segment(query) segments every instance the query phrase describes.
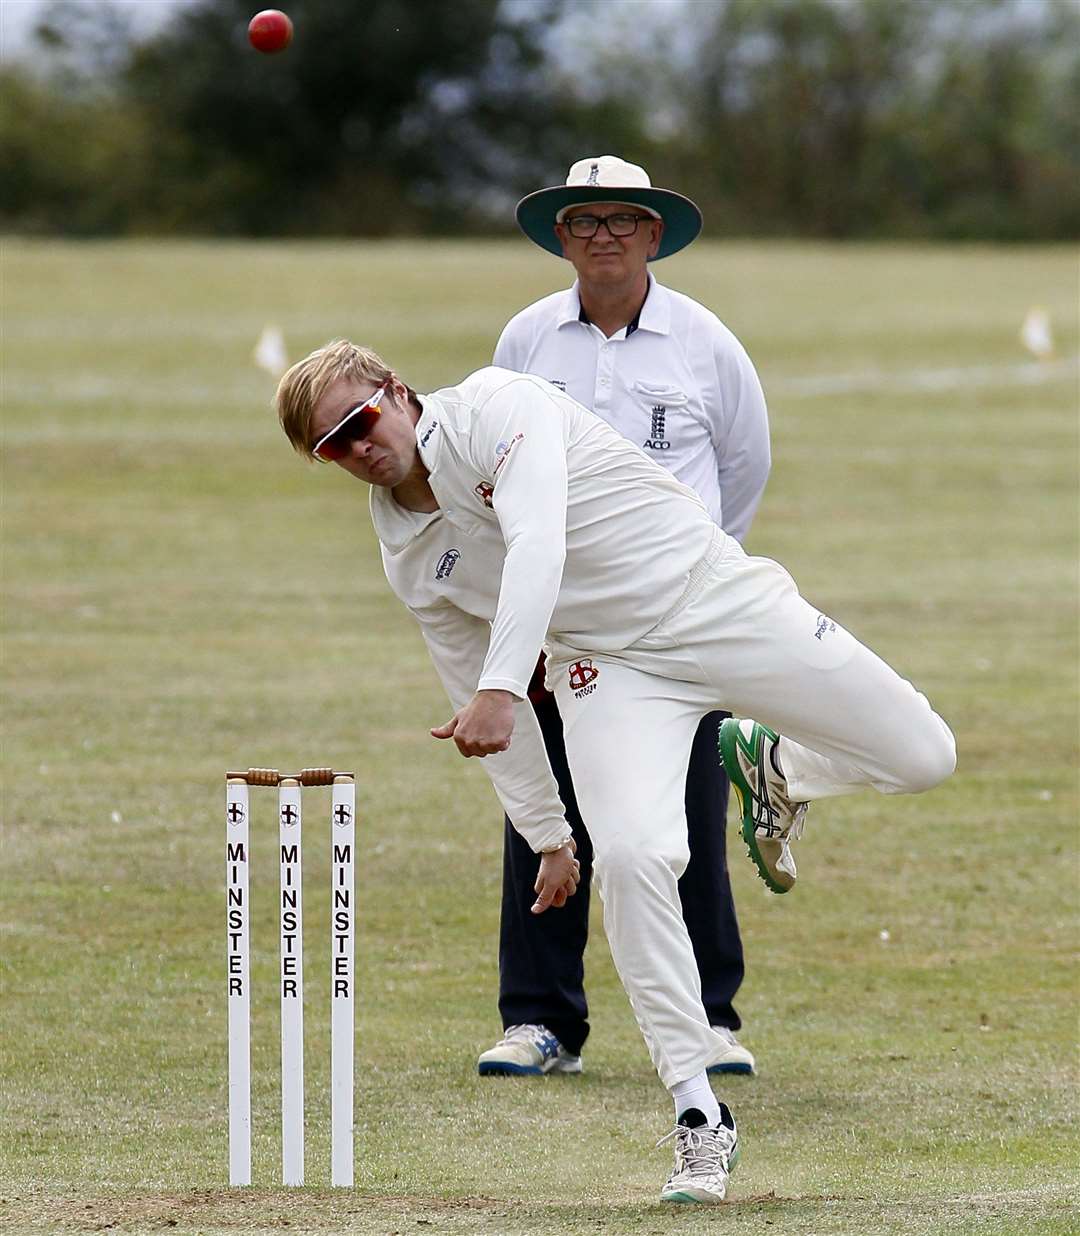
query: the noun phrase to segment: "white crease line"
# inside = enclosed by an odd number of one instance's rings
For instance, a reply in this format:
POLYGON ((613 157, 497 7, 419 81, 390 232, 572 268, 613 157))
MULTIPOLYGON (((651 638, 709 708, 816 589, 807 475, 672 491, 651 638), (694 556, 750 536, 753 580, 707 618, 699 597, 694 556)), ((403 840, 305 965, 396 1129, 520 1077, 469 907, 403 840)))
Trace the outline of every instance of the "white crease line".
POLYGON ((767 395, 781 394, 796 397, 814 397, 823 395, 883 391, 943 391, 965 387, 971 389, 996 385, 1035 386, 1077 377, 1080 373, 1080 357, 1075 356, 1052 361, 992 366, 988 365, 927 369, 917 369, 895 372, 876 370, 787 378, 778 376, 768 379, 767 395))

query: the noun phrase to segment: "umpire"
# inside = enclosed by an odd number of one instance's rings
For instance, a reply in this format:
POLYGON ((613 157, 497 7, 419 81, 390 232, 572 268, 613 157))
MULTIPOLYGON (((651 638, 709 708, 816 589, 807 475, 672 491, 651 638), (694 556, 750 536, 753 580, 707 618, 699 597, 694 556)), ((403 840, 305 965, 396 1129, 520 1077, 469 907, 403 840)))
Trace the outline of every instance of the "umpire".
MULTIPOLYGON (((689 246, 701 230, 701 211, 687 197, 653 186, 645 170, 609 154, 580 160, 572 166, 565 184, 532 192, 517 205, 517 221, 527 236, 542 248, 571 262, 578 276, 572 288, 545 297, 519 312, 505 327, 494 353, 494 365, 543 377, 590 409, 697 492, 715 522, 740 542, 746 537, 771 468, 767 411, 758 376, 743 347, 715 315, 696 302, 657 283, 647 264, 689 246)), ((592 845, 576 804, 556 701, 544 688, 541 664, 529 692, 577 845, 582 877, 579 891, 559 914, 531 914, 539 859, 506 817, 499 959, 502 1039, 478 1058, 480 1074, 580 1073, 581 1051, 589 1031, 583 961, 588 929, 592 845)), ((742 1024, 732 1002, 744 976, 743 954, 726 862, 725 831, 729 784, 717 754, 717 731, 723 712, 704 716, 693 743, 685 794, 690 860, 678 888, 700 976, 704 1009, 728 1046, 708 1072, 753 1074, 755 1058, 734 1036, 742 1024)))

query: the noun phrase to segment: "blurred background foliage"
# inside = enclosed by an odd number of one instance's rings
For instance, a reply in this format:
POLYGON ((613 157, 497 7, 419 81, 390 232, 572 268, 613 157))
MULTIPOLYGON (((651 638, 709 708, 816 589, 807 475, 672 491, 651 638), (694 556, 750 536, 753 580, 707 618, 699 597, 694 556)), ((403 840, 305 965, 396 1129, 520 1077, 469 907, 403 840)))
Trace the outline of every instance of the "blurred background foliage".
POLYGON ((360 235, 471 234, 512 230, 512 204, 523 192, 562 181, 570 162, 586 154, 614 152, 647 166, 655 182, 685 191, 703 206, 709 234, 1017 240, 1080 236, 1080 6, 1073 0, 454 0, 291 0, 296 37, 285 54, 261 57, 245 41, 254 0, 197 0, 174 10, 165 26, 138 33, 123 11, 100 0, 58 0, 44 7, 29 50, 0 66, 0 229, 26 234, 360 235))

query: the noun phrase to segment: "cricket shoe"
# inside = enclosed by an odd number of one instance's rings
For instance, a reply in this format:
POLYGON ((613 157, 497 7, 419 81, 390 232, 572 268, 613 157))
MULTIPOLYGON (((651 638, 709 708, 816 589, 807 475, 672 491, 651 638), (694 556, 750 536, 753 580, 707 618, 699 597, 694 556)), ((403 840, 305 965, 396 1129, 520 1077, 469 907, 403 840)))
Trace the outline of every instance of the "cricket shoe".
POLYGON ((766 885, 775 893, 784 893, 793 888, 797 875, 791 844, 802 836, 808 803, 794 801, 788 796, 786 779, 777 766, 778 735, 766 726, 751 720, 726 719, 721 724, 719 734, 720 755, 732 785, 737 793, 742 815, 742 834, 749 853, 766 885))
POLYGON ((556 1036, 540 1023, 508 1026, 502 1039, 493 1047, 479 1056, 478 1071, 480 1075, 542 1075, 551 1072, 573 1074, 582 1073, 582 1061, 580 1055, 574 1055, 566 1051, 556 1036))
POLYGON ((738 1042, 733 1031, 726 1027, 712 1026, 713 1031, 723 1038, 725 1045, 723 1053, 705 1070, 710 1074, 734 1074, 753 1075, 756 1071, 755 1059, 751 1052, 738 1042))
POLYGON ((722 1202, 726 1195, 728 1180, 737 1163, 739 1150, 735 1121, 727 1105, 720 1103, 721 1123, 714 1128, 709 1126, 703 1113, 695 1107, 684 1112, 673 1130, 658 1142, 658 1146, 674 1138, 674 1168, 661 1193, 661 1200, 680 1203, 714 1204, 722 1202))

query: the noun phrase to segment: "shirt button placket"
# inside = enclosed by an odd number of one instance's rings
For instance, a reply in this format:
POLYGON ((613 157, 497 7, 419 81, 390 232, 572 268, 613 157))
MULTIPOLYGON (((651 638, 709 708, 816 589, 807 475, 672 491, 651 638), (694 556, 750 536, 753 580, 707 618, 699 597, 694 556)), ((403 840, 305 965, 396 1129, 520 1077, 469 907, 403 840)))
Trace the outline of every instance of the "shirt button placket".
POLYGON ((614 350, 610 341, 605 341, 600 347, 597 366, 597 375, 594 400, 594 410, 599 412, 601 408, 606 409, 610 406, 612 380, 614 365, 614 350))

